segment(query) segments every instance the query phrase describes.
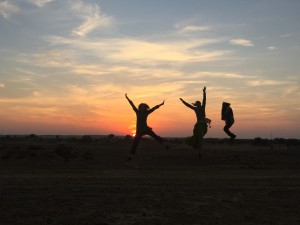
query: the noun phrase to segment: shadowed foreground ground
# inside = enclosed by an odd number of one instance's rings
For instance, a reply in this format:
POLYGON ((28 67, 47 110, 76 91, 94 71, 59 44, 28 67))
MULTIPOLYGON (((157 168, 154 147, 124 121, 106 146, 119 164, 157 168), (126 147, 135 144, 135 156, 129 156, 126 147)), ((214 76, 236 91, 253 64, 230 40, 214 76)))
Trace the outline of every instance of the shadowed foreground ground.
POLYGON ((85 144, 81 143, 72 143, 64 144, 26 141, 14 143, 8 142, 2 143, 0 165, 0 225, 16 225, 20 224, 37 225, 51 224, 60 225, 94 224, 101 225, 124 225, 139 224, 143 225, 176 224, 241 224, 245 225, 272 224, 300 224, 300 150, 291 148, 287 150, 285 146, 275 146, 273 149, 242 144, 229 145, 225 144, 206 144, 203 159, 199 162, 196 152, 186 146, 179 144, 167 151, 154 142, 144 141, 138 150, 138 161, 142 167, 138 169, 124 166, 124 161, 130 146, 130 142, 104 144, 96 143, 85 144))

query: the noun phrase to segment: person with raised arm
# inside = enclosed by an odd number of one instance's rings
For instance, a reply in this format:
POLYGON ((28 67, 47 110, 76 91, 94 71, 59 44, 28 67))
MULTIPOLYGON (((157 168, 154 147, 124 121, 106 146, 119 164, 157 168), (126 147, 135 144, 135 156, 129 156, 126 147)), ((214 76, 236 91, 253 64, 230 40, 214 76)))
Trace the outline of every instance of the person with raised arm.
POLYGON ((193 136, 187 139, 186 143, 198 150, 198 155, 200 159, 201 157, 201 153, 203 141, 203 138, 207 132, 207 127, 209 123, 210 125, 211 120, 207 118, 206 117, 205 106, 206 108, 206 87, 204 87, 203 90, 203 98, 202 105, 200 101, 196 101, 195 103, 190 104, 185 101, 181 98, 180 99, 184 105, 191 109, 195 112, 197 120, 196 124, 194 126, 193 132, 193 136))
POLYGON ((138 144, 142 137, 142 136, 147 135, 151 136, 153 138, 160 143, 165 145, 165 148, 168 148, 168 145, 166 144, 164 139, 156 134, 155 133, 152 129, 152 128, 147 125, 147 118, 149 114, 150 114, 161 106, 164 105, 165 100, 160 104, 157 105, 152 108, 151 108, 145 103, 143 103, 139 104, 138 108, 135 106, 133 102, 129 98, 126 92, 125 96, 128 101, 132 107, 136 114, 137 121, 136 122, 136 132, 130 152, 128 156, 127 161, 131 161, 133 157, 136 152, 138 144))

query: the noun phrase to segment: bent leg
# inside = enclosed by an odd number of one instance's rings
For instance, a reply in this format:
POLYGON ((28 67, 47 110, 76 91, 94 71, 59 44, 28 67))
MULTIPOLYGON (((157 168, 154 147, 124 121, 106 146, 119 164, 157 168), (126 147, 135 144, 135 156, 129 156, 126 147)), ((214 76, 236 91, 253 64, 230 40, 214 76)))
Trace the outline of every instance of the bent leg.
POLYGON ((230 133, 230 130, 229 130, 233 124, 234 123, 226 122, 226 124, 223 129, 226 134, 231 137, 235 136, 234 135, 231 131, 230 133))

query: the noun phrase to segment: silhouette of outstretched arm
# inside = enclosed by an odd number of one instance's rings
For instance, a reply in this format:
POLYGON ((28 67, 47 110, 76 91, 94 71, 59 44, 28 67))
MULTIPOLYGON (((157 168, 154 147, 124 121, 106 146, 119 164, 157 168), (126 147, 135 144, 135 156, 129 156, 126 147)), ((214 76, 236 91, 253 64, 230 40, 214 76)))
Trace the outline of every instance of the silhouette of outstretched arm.
POLYGON ((148 111, 149 113, 149 114, 156 110, 157 109, 161 106, 164 105, 165 100, 160 104, 155 106, 148 111))
POLYGON ((204 87, 203 90, 203 97, 202 106, 205 107, 206 105, 206 87, 204 87))
POLYGON ((180 99, 184 105, 185 105, 190 108, 194 110, 195 107, 191 105, 185 101, 181 98, 180 99))
POLYGON ((132 107, 134 111, 138 111, 138 110, 134 104, 129 98, 127 95, 127 94, 126 92, 125 96, 128 101, 132 107))

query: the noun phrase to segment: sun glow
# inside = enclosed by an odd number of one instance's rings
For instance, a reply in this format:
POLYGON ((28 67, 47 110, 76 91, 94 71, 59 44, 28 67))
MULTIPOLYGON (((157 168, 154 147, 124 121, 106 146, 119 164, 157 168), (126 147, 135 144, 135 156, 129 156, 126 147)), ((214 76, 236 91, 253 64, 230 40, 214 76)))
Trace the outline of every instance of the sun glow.
POLYGON ((131 134, 132 137, 135 137, 136 135, 136 127, 135 123, 131 123, 130 127, 129 125, 129 130, 131 134))

